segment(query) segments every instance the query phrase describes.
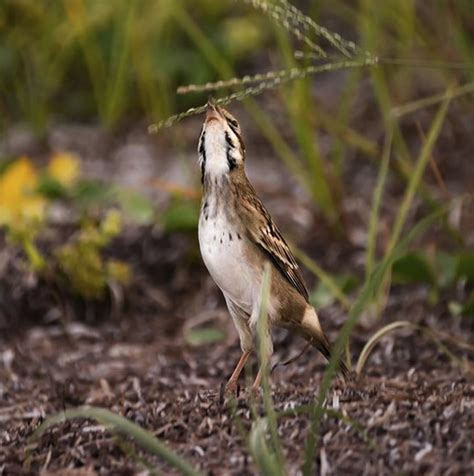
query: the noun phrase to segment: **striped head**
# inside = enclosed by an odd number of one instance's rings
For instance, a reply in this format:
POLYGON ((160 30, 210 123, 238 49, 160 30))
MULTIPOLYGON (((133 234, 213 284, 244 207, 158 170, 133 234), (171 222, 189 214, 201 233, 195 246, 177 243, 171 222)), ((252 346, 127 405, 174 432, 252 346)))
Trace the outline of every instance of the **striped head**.
POLYGON ((223 108, 208 102, 207 111, 199 141, 198 150, 199 162, 202 174, 202 180, 207 175, 214 177, 230 174, 234 171, 244 167, 245 155, 245 148, 242 140, 240 127, 237 121, 228 111, 223 108))

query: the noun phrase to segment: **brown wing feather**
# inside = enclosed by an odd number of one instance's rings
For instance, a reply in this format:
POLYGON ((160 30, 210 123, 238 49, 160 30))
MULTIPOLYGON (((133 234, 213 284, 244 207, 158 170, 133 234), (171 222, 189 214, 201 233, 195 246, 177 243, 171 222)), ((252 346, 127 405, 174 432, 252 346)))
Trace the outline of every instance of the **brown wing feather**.
POLYGON ((308 293, 298 265, 289 247, 274 223, 270 215, 256 195, 250 183, 247 180, 244 187, 240 183, 239 192, 241 200, 242 219, 247 228, 249 237, 253 241, 266 252, 277 267, 285 277, 304 298, 308 301, 308 293))

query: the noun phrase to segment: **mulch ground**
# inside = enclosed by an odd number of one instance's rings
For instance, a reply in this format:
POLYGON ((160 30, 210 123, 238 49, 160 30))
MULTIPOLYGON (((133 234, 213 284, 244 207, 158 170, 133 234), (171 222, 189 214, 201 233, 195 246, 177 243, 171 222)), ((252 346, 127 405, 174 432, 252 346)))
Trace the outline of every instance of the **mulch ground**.
MULTIPOLYGON (((162 260, 175 300, 155 272, 156 290, 146 276, 132 289, 122 306, 101 304, 80 310, 91 322, 78 321, 71 306, 72 318, 66 321, 54 319, 54 300, 47 301, 41 283, 33 287, 46 301, 37 307, 51 308, 49 325, 30 323, 2 332, 0 346, 0 474, 60 474, 83 475, 106 474, 148 474, 141 457, 164 474, 176 474, 163 461, 140 451, 93 421, 75 420, 53 426, 38 441, 31 443, 28 439, 44 418, 65 409, 85 404, 108 408, 141 425, 206 474, 256 474, 248 446, 248 434, 253 421, 250 400, 243 381, 236 408, 221 398, 220 389, 239 356, 239 345, 222 301, 202 266, 196 263, 186 272, 166 269, 166 257, 170 255, 169 247, 185 250, 190 238, 177 236, 173 239, 148 237, 161 251, 155 259, 162 260), (227 337, 221 342, 194 347, 185 339, 191 327, 209 325, 221 329, 227 337), (139 313, 130 314, 127 300, 142 301, 139 313), (180 297, 187 291, 186 303, 180 297)), ((432 308, 425 308, 426 295, 422 287, 409 293, 393 293, 382 321, 360 321, 353 336, 352 351, 355 357, 372 332, 386 322, 405 317, 451 336, 441 341, 455 356, 454 360, 438 345, 421 334, 407 331, 386 337, 372 354, 359 382, 347 384, 336 378, 328 397, 329 412, 323 419, 316 454, 317 474, 472 474, 474 444, 474 384, 469 370, 472 354, 462 345, 472 341, 472 328, 465 321, 446 316, 441 321, 432 308)), ((309 425, 309 415, 290 411, 315 401, 325 367, 323 359, 310 349, 299 359, 286 367, 278 366, 272 375, 272 392, 276 409, 287 413, 279 419, 279 431, 289 474, 299 474, 309 425)), ((277 331, 275 362, 284 361, 304 347, 304 342, 277 331)), ((326 310, 321 316, 333 340, 345 316, 335 307, 326 310)), ((32 297, 26 290, 22 295, 10 297, 12 306, 17 297, 31 307, 32 297)), ((257 412, 262 413, 261 402, 257 401, 257 412)), ((14 282, 15 272, 10 272, 10 282, 14 282)))

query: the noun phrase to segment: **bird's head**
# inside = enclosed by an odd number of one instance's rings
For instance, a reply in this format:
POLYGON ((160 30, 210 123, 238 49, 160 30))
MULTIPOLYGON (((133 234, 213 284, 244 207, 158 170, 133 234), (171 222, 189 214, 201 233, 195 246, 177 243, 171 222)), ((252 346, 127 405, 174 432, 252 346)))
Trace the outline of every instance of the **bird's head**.
POLYGON ((242 140, 240 127, 237 121, 227 110, 212 103, 208 102, 206 115, 199 141, 198 149, 199 161, 203 177, 208 174, 214 176, 229 174, 236 170, 243 168, 245 157, 245 148, 242 140))

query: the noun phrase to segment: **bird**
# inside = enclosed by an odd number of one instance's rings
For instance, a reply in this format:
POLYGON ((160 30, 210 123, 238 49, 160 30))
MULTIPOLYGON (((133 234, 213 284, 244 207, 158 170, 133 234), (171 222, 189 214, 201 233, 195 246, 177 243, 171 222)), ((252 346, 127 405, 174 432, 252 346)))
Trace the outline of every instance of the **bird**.
MULTIPOLYGON (((283 327, 302 336, 328 360, 331 356, 331 346, 314 308, 310 303, 308 291, 298 265, 290 249, 271 216, 257 195, 245 172, 246 151, 239 123, 231 113, 209 100, 207 104, 206 113, 198 143, 198 160, 201 172, 202 195, 198 227, 198 236, 201 255, 209 273, 222 292, 239 337, 242 354, 225 387, 226 393, 233 393, 237 390, 239 377, 249 357, 254 350, 261 303, 261 292, 265 266, 269 266, 271 271, 270 288, 267 305, 269 325, 266 334, 270 336, 265 352, 269 359, 273 351, 270 326, 283 327)), ((251 388, 256 391, 261 383, 263 369, 261 367, 251 388)), ((342 359, 339 368, 345 377, 350 374, 342 359)))

